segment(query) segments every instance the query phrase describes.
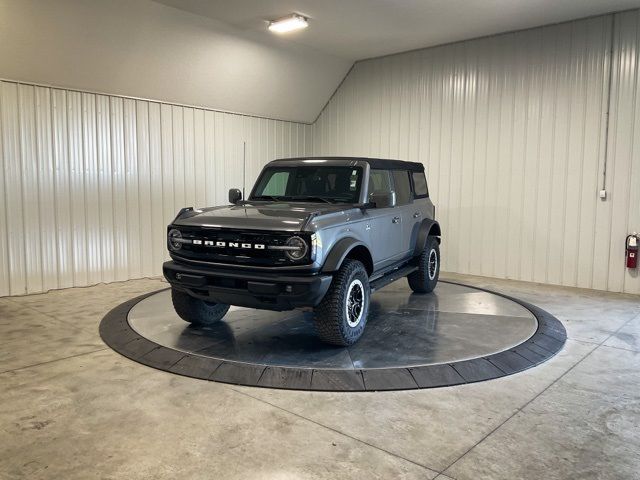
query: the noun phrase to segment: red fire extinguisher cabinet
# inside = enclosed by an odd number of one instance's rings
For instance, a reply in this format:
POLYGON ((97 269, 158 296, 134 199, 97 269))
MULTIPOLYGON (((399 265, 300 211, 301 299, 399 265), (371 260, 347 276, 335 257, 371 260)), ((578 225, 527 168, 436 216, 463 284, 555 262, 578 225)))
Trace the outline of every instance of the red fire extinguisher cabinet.
POLYGON ((637 234, 631 234, 626 237, 625 247, 626 245, 626 264, 627 268, 637 268, 638 254, 638 245, 640 241, 637 234))

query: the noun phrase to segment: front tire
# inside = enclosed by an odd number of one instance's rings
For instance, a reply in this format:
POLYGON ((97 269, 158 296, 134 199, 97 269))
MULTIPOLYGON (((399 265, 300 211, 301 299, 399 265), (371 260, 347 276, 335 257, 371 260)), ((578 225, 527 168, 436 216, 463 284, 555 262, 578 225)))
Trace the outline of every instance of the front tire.
POLYGON ((231 307, 229 305, 209 302, 204 301, 193 297, 184 292, 172 288, 171 295, 174 308, 177 314, 184 320, 195 325, 204 326, 212 325, 220 321, 231 307))
POLYGON ((440 268, 440 258, 439 243, 436 237, 428 235, 424 250, 418 258, 418 269, 407 276, 408 282, 411 289, 417 293, 429 293, 433 291, 438 281, 440 268))
POLYGON ((369 307, 370 291, 368 274, 363 264, 358 260, 347 259, 334 277, 328 291, 323 299, 315 309, 315 321, 316 329, 321 340, 327 343, 338 346, 348 346, 354 344, 362 335, 366 325, 369 307))

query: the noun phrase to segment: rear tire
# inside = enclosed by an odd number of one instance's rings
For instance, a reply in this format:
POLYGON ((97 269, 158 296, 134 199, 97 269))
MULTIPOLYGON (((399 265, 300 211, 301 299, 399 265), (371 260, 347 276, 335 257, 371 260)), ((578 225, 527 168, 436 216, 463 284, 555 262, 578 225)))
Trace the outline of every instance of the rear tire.
POLYGON ((438 281, 440 266, 440 258, 439 243, 436 237, 432 236, 428 236, 426 241, 425 248, 418 258, 418 270, 411 273, 407 277, 410 288, 417 293, 429 293, 433 291, 438 281))
POLYGON ((177 314, 184 320, 195 325, 204 326, 212 325, 220 321, 231 307, 229 305, 209 302, 204 301, 193 297, 184 292, 172 288, 171 295, 174 308, 177 314))
POLYGON ((366 325, 369 307, 370 291, 368 274, 363 264, 358 260, 346 259, 334 277, 328 291, 323 299, 315 309, 315 321, 316 329, 321 340, 327 343, 338 346, 348 346, 354 344, 362 335, 366 325))

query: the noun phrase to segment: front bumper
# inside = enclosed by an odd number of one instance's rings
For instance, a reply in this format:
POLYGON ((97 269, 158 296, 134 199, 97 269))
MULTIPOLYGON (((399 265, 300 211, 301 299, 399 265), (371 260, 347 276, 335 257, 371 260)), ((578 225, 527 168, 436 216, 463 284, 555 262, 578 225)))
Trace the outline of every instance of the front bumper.
POLYGON ((314 307, 321 301, 328 289, 332 279, 332 275, 318 274, 279 274, 204 267, 183 265, 172 261, 163 263, 163 274, 172 287, 185 292, 194 297, 213 302, 253 308, 281 311, 304 307, 314 307))

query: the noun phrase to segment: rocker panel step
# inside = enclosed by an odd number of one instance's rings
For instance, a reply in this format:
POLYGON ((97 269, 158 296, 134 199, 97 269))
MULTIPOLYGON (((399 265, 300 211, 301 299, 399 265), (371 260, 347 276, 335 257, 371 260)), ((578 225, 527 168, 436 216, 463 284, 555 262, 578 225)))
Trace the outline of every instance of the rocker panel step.
POLYGON ((399 279, 404 277, 417 270, 419 267, 412 265, 408 265, 388 273, 370 283, 370 287, 372 293, 382 288, 399 279))

